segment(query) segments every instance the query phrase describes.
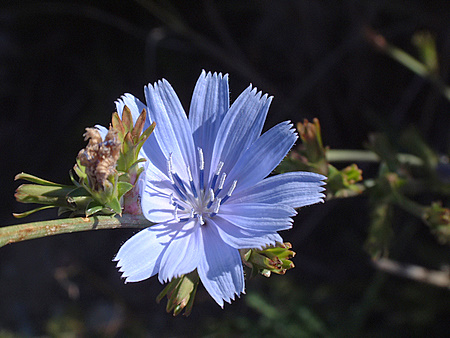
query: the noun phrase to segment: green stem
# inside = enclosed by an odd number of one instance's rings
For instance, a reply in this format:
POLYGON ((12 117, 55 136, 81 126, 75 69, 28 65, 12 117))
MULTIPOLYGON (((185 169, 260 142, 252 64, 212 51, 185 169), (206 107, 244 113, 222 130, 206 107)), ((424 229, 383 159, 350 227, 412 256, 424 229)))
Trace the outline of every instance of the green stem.
MULTIPOLYGON (((329 162, 380 162, 380 158, 375 152, 368 150, 353 150, 333 149, 329 149, 326 153, 326 157, 329 162)), ((414 155, 401 153, 397 155, 397 159, 402 163, 409 163, 412 165, 423 165, 423 161, 418 157, 414 155)))
POLYGON ((7 244, 59 234, 93 230, 124 228, 137 228, 142 229, 154 225, 141 215, 133 215, 125 214, 121 217, 97 216, 86 218, 79 217, 53 220, 6 226, 0 228, 0 247, 4 246, 7 244))

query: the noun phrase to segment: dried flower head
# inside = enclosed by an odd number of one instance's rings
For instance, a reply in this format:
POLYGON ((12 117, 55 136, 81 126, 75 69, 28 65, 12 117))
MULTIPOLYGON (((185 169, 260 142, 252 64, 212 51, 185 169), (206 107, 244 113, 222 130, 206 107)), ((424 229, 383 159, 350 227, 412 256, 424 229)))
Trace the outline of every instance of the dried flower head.
POLYGON ((89 142, 85 149, 83 149, 79 152, 78 157, 80 164, 86 167, 86 173, 89 179, 90 185, 94 190, 99 190, 111 185, 111 183, 107 180, 110 175, 114 174, 116 170, 115 167, 120 155, 121 143, 118 138, 117 131, 111 127, 103 140, 98 129, 94 128, 86 128, 86 132, 84 135, 85 141, 89 140, 89 142))

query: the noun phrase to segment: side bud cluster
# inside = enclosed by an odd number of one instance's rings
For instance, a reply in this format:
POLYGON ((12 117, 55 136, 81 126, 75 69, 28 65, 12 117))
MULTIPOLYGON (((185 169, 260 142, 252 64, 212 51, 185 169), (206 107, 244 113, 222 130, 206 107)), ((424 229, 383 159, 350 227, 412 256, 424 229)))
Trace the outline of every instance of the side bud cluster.
MULTIPOLYGON (((139 176, 143 169, 138 163, 146 160, 139 158, 139 151, 154 129, 155 123, 151 124, 145 131, 146 115, 145 109, 140 115, 135 122, 129 109, 126 105, 120 118, 117 112, 113 114, 111 125, 105 136, 96 128, 86 128, 83 139, 88 142, 87 146, 78 153, 74 171, 78 177, 77 180, 71 172, 72 185, 64 185, 52 182, 24 173, 17 175, 15 179, 23 179, 33 184, 23 184, 17 189, 15 197, 21 203, 35 203, 45 205, 26 212, 14 214, 15 217, 24 217, 34 212, 49 208, 57 207, 59 214, 68 213, 72 216, 80 215, 89 216, 100 213, 106 215, 122 214, 122 212, 134 214, 140 213, 139 200, 136 185, 139 176)), ((99 126, 103 131, 107 129, 99 126)))
POLYGON ((294 263, 289 260, 295 256, 295 252, 291 250, 293 246, 288 242, 284 243, 276 243, 276 246, 271 246, 260 250, 256 249, 240 250, 241 256, 245 264, 252 269, 252 277, 258 274, 262 274, 263 276, 270 277, 271 273, 281 274, 281 275, 285 274, 287 270, 294 267, 294 263))

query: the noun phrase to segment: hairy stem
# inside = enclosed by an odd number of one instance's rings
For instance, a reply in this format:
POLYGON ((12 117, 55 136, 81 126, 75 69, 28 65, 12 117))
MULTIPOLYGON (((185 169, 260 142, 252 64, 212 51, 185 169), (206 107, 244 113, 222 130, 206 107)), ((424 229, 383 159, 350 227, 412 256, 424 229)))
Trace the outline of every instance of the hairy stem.
POLYGON ((0 230, 0 247, 4 246, 7 244, 59 234, 93 230, 124 228, 145 228, 154 224, 147 220, 141 215, 133 215, 125 214, 121 217, 97 216, 86 218, 81 217, 61 219, 30 223, 1 227, 0 230))

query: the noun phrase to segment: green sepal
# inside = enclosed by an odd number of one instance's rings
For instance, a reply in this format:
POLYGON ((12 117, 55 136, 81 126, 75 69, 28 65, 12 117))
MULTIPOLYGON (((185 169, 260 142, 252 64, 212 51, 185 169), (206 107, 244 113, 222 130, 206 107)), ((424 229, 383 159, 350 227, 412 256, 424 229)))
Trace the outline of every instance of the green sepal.
POLYGON ((15 196, 17 201, 24 203, 34 203, 41 204, 59 206, 65 206, 67 201, 66 197, 73 189, 73 187, 57 186, 52 186, 33 184, 22 184, 17 188, 15 196))
POLYGON ((164 297, 168 294, 171 294, 178 284, 178 280, 182 278, 180 277, 173 279, 172 281, 168 283, 166 287, 160 292, 156 298, 156 302, 159 304, 164 297))
POLYGON ((78 187, 82 187, 82 185, 77 181, 73 175, 73 173, 71 169, 69 172, 69 176, 71 180, 71 181, 74 185, 78 187))
POLYGON ((118 198, 116 197, 114 197, 105 205, 110 208, 117 214, 121 215, 122 213, 122 208, 118 198))
POLYGON ((125 134, 125 130, 122 121, 119 116, 117 112, 114 112, 112 116, 112 126, 118 133, 119 138, 122 139, 125 134))
POLYGON ((121 182, 130 182, 131 178, 129 174, 127 173, 121 173, 121 175, 119 175, 118 181, 121 182))
POLYGON ((168 313, 173 311, 173 315, 176 316, 181 313, 184 308, 184 315, 187 316, 191 313, 195 297, 199 282, 199 278, 196 270, 186 275, 183 275, 179 277, 173 279, 169 283, 157 297, 156 300, 158 303, 167 295, 168 301, 166 306, 166 310, 168 313))
POLYGON ((91 216, 103 210, 103 206, 102 205, 98 205, 96 201, 93 201, 93 202, 95 205, 86 209, 85 213, 87 217, 91 216))
POLYGON ((41 211, 47 209, 53 208, 55 206, 51 205, 48 205, 40 207, 21 213, 13 213, 13 216, 16 218, 23 218, 32 214, 36 212, 41 211))
POLYGON ((80 179, 87 179, 87 175, 85 171, 85 167, 82 165, 81 164, 78 158, 77 157, 76 164, 73 169, 74 169, 75 172, 80 179))
POLYGON ((124 151, 125 152, 125 148, 126 152, 130 151, 131 152, 134 146, 134 142, 133 141, 131 132, 128 132, 125 136, 123 141, 124 151), (126 149, 125 147, 125 144, 127 147, 126 149))
POLYGON ((175 306, 173 314, 176 316, 181 313, 181 312, 184 308, 184 314, 187 318, 191 313, 195 298, 199 283, 198 282, 192 282, 193 284, 193 288, 190 292, 190 296, 188 301, 186 305, 182 304, 178 304, 175 306))
POLYGON ((272 259, 277 257, 281 259, 284 258, 291 257, 295 254, 291 251, 285 249, 287 248, 275 247, 271 247, 269 248, 264 250, 263 252, 264 252, 266 256, 272 259))
POLYGON ((139 163, 143 163, 147 161, 145 158, 141 158, 137 160, 131 165, 130 169, 134 169, 139 163))
POLYGON ((293 248, 290 243, 277 243, 276 246, 272 246, 261 249, 254 249, 240 250, 241 256, 245 264, 251 268, 251 276, 254 277, 259 273, 267 277, 269 277, 272 272, 279 274, 285 274, 286 270, 293 268, 294 264, 289 259, 295 256, 295 252, 289 249, 293 248))
POLYGON ((133 188, 133 185, 130 183, 122 181, 120 181, 117 183, 118 197, 119 199, 126 193, 129 191, 133 188))
POLYGON ((24 180, 41 185, 48 186, 55 186, 60 187, 63 185, 56 183, 40 178, 33 175, 22 172, 22 173, 17 174, 14 179, 14 180, 18 180, 20 179, 24 180))
POLYGON ((138 141, 143 144, 144 141, 148 139, 151 134, 154 130, 156 126, 156 122, 153 122, 141 135, 138 141))
POLYGON ((131 112, 129 108, 125 104, 122 114, 122 123, 125 130, 125 133, 131 132, 133 128, 133 121, 131 112))
POLYGON ((146 117, 146 113, 145 109, 143 109, 136 121, 135 125, 131 132, 131 136, 134 144, 137 144, 142 133, 145 123, 146 117))
POLYGON ((327 190, 329 196, 340 197, 348 197, 358 195, 364 191, 365 187, 358 182, 362 182, 362 172, 355 163, 341 170, 339 170, 330 164, 328 165, 329 171, 327 182, 327 190))

